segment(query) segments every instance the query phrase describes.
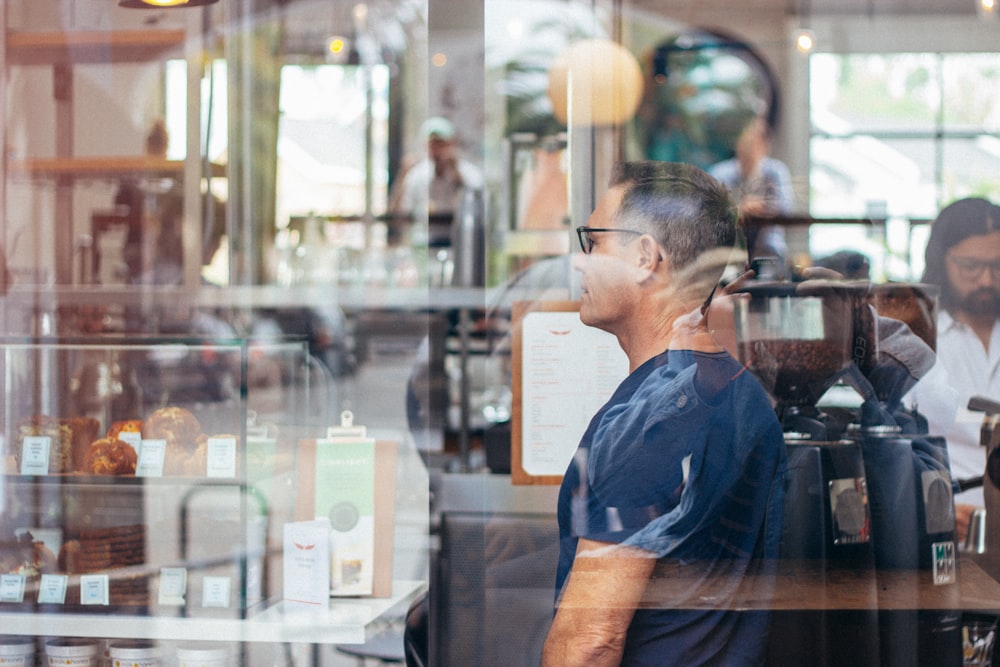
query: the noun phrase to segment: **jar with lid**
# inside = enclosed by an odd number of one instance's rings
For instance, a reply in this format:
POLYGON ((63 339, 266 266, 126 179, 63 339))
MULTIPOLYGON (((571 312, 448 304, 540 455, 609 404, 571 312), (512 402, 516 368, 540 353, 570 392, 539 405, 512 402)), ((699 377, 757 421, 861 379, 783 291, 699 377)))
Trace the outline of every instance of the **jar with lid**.
POLYGON ((34 663, 35 645, 35 639, 32 637, 20 636, 0 636, 0 667, 33 667, 34 663))
POLYGON ((99 646, 97 640, 78 638, 61 638, 49 640, 46 644, 45 649, 47 660, 46 664, 50 667, 99 667, 99 646))

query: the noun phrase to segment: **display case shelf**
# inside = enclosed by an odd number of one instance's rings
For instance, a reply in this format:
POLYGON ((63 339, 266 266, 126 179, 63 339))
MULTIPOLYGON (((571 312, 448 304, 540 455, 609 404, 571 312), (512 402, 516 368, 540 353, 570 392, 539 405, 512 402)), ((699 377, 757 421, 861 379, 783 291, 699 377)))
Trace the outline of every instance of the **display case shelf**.
POLYGON ((171 641, 196 641, 210 637, 215 641, 305 643, 314 644, 362 644, 371 635, 371 624, 395 608, 405 607, 425 590, 426 583, 418 581, 394 581, 391 598, 336 599, 331 601, 329 610, 319 611, 293 609, 279 602, 246 619, 165 617, 131 617, 123 624, 121 616, 85 614, 43 614, 20 612, 4 612, 0 604, 0 623, 5 634, 36 634, 44 626, 46 634, 56 636, 99 637, 113 636, 123 639, 145 639, 171 641))

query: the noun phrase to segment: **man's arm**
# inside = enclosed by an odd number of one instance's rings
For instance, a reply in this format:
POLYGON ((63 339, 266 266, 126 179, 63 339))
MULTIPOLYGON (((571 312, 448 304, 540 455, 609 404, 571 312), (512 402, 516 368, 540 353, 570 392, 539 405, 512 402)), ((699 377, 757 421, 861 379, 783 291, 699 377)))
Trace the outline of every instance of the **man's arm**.
POLYGON ((543 649, 542 667, 585 667, 618 666, 621 661, 628 627, 656 562, 654 554, 637 548, 582 539, 578 543, 577 553, 543 649))

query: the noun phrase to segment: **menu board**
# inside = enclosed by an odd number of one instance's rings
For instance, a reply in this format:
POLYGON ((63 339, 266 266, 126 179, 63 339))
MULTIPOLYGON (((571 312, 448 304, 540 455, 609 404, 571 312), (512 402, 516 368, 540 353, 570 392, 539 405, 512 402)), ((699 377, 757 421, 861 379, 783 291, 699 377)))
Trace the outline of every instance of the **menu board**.
POLYGON ((512 481, 516 484, 559 484, 590 420, 628 373, 628 360, 615 337, 601 330, 584 325, 579 318, 579 302, 515 302, 512 308, 513 328, 512 343, 512 481))

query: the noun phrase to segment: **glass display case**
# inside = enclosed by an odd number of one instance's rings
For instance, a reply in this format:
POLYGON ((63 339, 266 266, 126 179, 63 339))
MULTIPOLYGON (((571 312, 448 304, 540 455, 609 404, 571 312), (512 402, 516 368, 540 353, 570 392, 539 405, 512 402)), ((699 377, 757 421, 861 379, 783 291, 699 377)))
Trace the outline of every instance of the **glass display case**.
POLYGON ((305 341, 281 340, 98 337, 82 340, 5 340, 1 343, 3 371, 2 402, 4 448, 5 500, 1 523, 6 591, 3 602, 18 609, 151 615, 243 615, 275 593, 267 588, 268 525, 288 519, 290 483, 279 481, 293 471, 295 442, 302 434, 309 387, 309 358, 305 341))
MULTIPOLYGON (((0 340, 0 411, 3 439, 3 469, 0 506, 0 624, 5 634, 192 640, 208 638, 238 642, 362 642, 368 622, 420 588, 420 582, 397 586, 383 599, 341 601, 310 622, 288 621, 282 608, 282 533, 286 524, 296 520, 296 459, 302 440, 324 436, 309 411, 311 392, 321 392, 306 339, 202 338, 163 336, 98 336, 85 338, 9 338, 0 340)), ((413 493, 402 472, 400 502, 412 502, 413 493)))

